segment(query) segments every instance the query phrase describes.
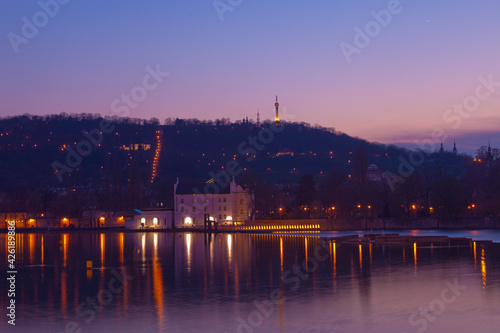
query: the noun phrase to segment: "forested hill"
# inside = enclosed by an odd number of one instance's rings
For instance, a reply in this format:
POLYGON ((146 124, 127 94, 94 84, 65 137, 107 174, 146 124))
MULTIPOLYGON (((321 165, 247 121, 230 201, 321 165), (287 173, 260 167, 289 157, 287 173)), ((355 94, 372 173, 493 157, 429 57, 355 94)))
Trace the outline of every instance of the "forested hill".
POLYGON ((351 170, 355 151, 361 144, 365 147, 369 164, 376 164, 384 171, 395 167, 398 155, 406 153, 396 147, 370 143, 327 128, 313 127, 304 123, 284 123, 279 131, 265 131, 271 124, 265 123, 258 126, 254 123, 240 122, 232 123, 225 119, 213 121, 183 120, 165 120, 162 125, 156 118, 148 121, 139 119, 115 118, 104 129, 100 127, 102 118, 93 114, 75 115, 60 114, 41 117, 37 116, 23 116, 0 119, 0 171, 5 177, 1 178, 0 191, 4 192, 8 188, 21 186, 33 189, 48 186, 63 187, 67 185, 67 175, 71 186, 80 186, 103 180, 106 164, 111 168, 118 166, 125 182, 127 175, 127 168, 131 161, 139 167, 143 185, 150 179, 158 141, 157 134, 161 132, 161 146, 157 177, 161 180, 171 180, 177 177, 201 180, 210 180, 210 172, 219 172, 231 160, 236 160, 245 171, 253 171, 272 181, 297 182, 302 174, 310 173, 319 178, 333 168, 351 170), (94 134, 94 142, 91 146, 92 151, 87 155, 89 145, 82 141, 92 141, 84 133, 94 134), (62 185, 54 173, 57 168, 65 181, 62 185), (79 147, 84 156, 73 158, 79 147))
POLYGON ((163 121, 122 118, 104 119, 97 115, 60 115, 41 116, 24 116, 0 119, 0 211, 60 212, 70 216, 80 216, 85 209, 98 209, 118 211, 149 207, 173 207, 173 185, 178 177, 183 183, 228 179, 227 171, 235 176, 237 182, 252 189, 256 195, 255 208, 261 218, 276 216, 276 207, 284 207, 291 216, 326 216, 333 205, 335 212, 344 216, 357 216, 362 213, 368 216, 427 216, 436 205, 435 213, 445 216, 470 213, 493 214, 498 214, 500 174, 500 151, 493 149, 491 154, 482 146, 476 158, 448 152, 416 153, 392 146, 371 143, 333 130, 303 123, 259 124, 244 121, 232 123, 226 119, 211 121, 168 119, 163 121), (310 215, 307 206, 315 209, 310 215), (368 209, 362 212, 360 206, 368 209))

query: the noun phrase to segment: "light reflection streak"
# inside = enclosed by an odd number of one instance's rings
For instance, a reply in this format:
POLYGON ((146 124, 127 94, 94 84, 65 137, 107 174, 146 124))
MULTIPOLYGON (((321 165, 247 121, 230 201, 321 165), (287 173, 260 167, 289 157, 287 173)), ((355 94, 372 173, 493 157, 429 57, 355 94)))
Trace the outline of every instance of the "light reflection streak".
POLYGON ((100 240, 101 258, 101 267, 104 267, 105 251, 105 236, 102 232, 100 235, 100 240))
POLYGON ((281 271, 281 275, 283 275, 284 268, 283 265, 283 241, 281 236, 280 239, 280 261, 281 271))
POLYGON ((359 244, 359 261, 360 269, 362 269, 362 246, 363 245, 359 244))
POLYGON ((414 249, 413 247, 414 253, 414 257, 415 273, 417 269, 417 244, 418 243, 414 242, 414 249))
POLYGON ((476 242, 473 242, 474 259, 475 266, 474 267, 476 270, 477 266, 477 257, 476 242))
POLYGON ((485 258, 485 252, 484 248, 482 248, 481 253, 481 265, 482 281, 483 285, 482 283, 483 290, 485 290, 487 285, 487 272, 485 258))
POLYGON ((308 246, 307 237, 305 237, 305 262, 309 261, 308 260, 308 246))
POLYGON ((30 264, 33 264, 35 259, 34 260, 35 254, 35 250, 36 238, 35 240, 36 235, 34 234, 29 234, 29 238, 30 256, 30 264))
POLYGON ((189 233, 187 233, 186 236, 186 240, 187 258, 187 268, 188 272, 191 272, 191 266, 192 262, 191 253, 191 247, 192 235, 189 233))
POLYGON ((119 239, 120 257, 120 263, 123 267, 124 259, 124 233, 120 233, 119 235, 119 239))
POLYGON ((232 237, 229 233, 227 236, 228 258, 229 266, 229 270, 231 270, 232 266, 232 237))
POLYGON ((372 259, 373 261, 372 252, 372 245, 374 244, 370 243, 369 246, 370 263, 370 266, 372 266, 372 259))
POLYGON ((41 263, 43 266, 44 262, 44 237, 45 236, 41 235, 41 263))
POLYGON ((142 261, 145 262, 146 260, 146 235, 144 234, 142 235, 141 246, 142 244, 141 251, 142 261))
POLYGON ((154 236, 153 267, 152 266, 153 274, 153 292, 157 314, 159 331, 163 331, 164 312, 163 299, 163 279, 161 266, 158 259, 158 249, 157 245, 158 239, 158 235, 156 232, 154 236))
POLYGON ((67 252, 68 238, 68 234, 63 234, 63 258, 65 268, 67 264, 67 252))

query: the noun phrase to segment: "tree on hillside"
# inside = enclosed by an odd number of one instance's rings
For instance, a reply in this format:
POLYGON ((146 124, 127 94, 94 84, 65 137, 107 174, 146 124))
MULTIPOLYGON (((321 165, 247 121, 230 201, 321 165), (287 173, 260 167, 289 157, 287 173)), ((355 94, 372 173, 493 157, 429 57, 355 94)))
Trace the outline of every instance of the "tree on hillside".
POLYGON ((301 177, 299 183, 299 187, 296 195, 295 202, 295 206, 299 209, 303 207, 306 212, 305 216, 310 216, 310 209, 313 203, 316 198, 316 190, 314 178, 311 174, 306 174, 301 177))
POLYGON ((464 211, 467 204, 468 195, 466 187, 458 180, 452 177, 449 177, 435 182, 431 194, 431 201, 434 207, 435 212, 440 216, 445 217, 457 217, 460 213, 464 211))
POLYGON ((365 147, 364 145, 360 145, 355 152, 352 167, 352 174, 355 178, 359 180, 362 186, 364 186, 365 182, 365 178, 368 168, 368 158, 365 147))

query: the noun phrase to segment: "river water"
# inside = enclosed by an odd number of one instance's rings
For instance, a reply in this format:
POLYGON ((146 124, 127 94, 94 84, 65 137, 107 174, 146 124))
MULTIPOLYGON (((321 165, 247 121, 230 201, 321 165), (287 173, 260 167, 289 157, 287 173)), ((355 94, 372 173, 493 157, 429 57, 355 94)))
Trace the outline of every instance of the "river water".
MULTIPOLYGON (((21 234, 16 235, 16 327, 9 325, 5 310, 9 303, 7 279, 2 277, 0 293, 1 314, 0 332, 238 332, 385 332, 498 332, 500 325, 500 244, 467 243, 452 246, 436 244, 425 246, 416 244, 398 245, 333 243, 324 237, 350 234, 354 232, 302 235, 270 235, 179 233, 73 233, 21 234), (86 261, 92 261, 92 269, 86 269, 86 261)), ((499 232, 447 231, 450 236, 494 239, 500 241, 499 232)), ((1 270, 7 272, 5 235, 0 235, 1 270)))

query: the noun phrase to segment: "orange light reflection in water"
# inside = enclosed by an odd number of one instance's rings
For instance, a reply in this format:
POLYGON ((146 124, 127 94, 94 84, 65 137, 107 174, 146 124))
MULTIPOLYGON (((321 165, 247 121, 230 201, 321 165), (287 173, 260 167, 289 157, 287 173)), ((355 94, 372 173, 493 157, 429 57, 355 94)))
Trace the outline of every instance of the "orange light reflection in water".
POLYGON ((67 264, 67 254, 68 238, 68 234, 63 234, 63 258, 65 268, 67 264))
POLYGON ((417 269, 417 244, 418 243, 414 242, 414 249, 413 247, 414 253, 414 258, 415 272, 417 269))
POLYGON ((30 256, 30 264, 33 264, 35 259, 35 255, 36 235, 34 234, 29 234, 29 238, 30 256))
POLYGON ((44 237, 45 236, 41 235, 41 263, 43 266, 44 262, 44 237))
POLYGON ((360 269, 362 269, 362 246, 360 243, 359 248, 359 261, 360 269))
POLYGON ((284 268, 283 265, 283 241, 281 236, 280 239, 280 261, 281 271, 281 275, 283 275, 284 268))
POLYGON ((482 286, 484 291, 486 289, 487 285, 487 272, 485 258, 485 252, 484 248, 482 248, 481 253, 481 265, 482 281, 483 285, 482 286))
POLYGON ((123 267, 124 259, 124 233, 120 233, 119 235, 119 239, 120 257, 120 263, 123 267))
POLYGON ((474 259, 474 263, 475 263, 474 267, 476 270, 477 266, 477 257, 476 242, 473 242, 474 259))
POLYGON ((154 238, 153 264, 152 271, 153 269, 153 292, 154 296, 155 304, 158 320, 158 327, 160 332, 163 331, 164 314, 163 297, 164 293, 163 286, 163 278, 161 264, 159 263, 158 252, 158 246, 157 248, 158 240, 158 234, 154 233, 154 238))

